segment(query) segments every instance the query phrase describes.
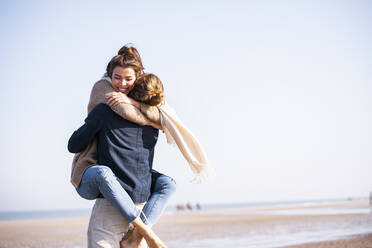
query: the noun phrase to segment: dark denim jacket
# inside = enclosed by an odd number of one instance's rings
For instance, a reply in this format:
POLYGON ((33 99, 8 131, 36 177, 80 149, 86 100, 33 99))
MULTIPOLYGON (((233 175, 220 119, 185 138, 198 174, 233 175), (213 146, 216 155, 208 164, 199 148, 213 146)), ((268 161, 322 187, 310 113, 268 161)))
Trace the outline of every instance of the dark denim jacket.
POLYGON ((91 111, 85 120, 85 124, 75 131, 69 140, 68 147, 69 151, 74 153, 81 152, 93 139, 97 135, 98 139, 97 152, 98 164, 110 167, 123 187, 131 197, 134 202, 143 202, 147 201, 150 195, 151 179, 151 172, 154 153, 154 149, 158 136, 158 130, 150 126, 140 126, 134 123, 124 119, 112 111, 110 107, 104 104, 99 104, 91 111))

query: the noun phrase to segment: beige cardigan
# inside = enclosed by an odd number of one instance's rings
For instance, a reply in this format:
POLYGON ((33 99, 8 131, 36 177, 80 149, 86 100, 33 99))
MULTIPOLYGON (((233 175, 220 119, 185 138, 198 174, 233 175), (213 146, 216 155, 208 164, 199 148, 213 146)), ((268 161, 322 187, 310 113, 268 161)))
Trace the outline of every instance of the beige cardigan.
MULTIPOLYGON (((114 111, 123 118, 136 123, 140 125, 150 125, 151 121, 157 124, 160 124, 160 119, 159 112, 158 108, 141 103, 140 105, 140 109, 128 104, 120 104, 111 108, 114 111)), ((81 181, 82 176, 85 170, 90 167, 97 164, 97 139, 95 138, 82 152, 75 154, 72 164, 71 179, 71 183, 77 188, 81 181)), ((96 82, 92 89, 88 106, 88 113, 96 106, 101 103, 107 103, 106 94, 116 91, 112 87, 111 83, 105 80, 101 80, 96 82)))

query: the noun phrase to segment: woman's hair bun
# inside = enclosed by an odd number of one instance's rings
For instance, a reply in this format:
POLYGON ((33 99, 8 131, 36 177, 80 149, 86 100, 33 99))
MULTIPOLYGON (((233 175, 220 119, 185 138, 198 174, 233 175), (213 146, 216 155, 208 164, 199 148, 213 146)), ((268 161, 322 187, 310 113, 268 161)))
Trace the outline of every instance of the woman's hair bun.
POLYGON ((127 44, 120 48, 118 52, 118 55, 122 55, 126 56, 128 55, 135 56, 135 53, 139 53, 138 52, 135 47, 131 44, 129 44, 131 43, 127 44))
POLYGON ((119 55, 123 56, 125 59, 126 60, 133 60, 137 61, 138 65, 141 69, 142 70, 144 69, 140 55, 136 48, 135 48, 133 44, 129 43, 119 49, 118 54, 119 55))

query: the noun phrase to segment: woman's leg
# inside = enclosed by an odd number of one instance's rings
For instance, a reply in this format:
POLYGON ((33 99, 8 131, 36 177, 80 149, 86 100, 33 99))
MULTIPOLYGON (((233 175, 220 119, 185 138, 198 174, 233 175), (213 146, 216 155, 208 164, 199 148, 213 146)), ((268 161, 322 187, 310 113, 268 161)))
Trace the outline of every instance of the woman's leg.
MULTIPOLYGON (((175 192, 176 186, 176 182, 170 177, 153 170, 152 173, 152 181, 151 190, 152 194, 142 210, 145 216, 141 215, 142 221, 150 226, 154 225, 158 220, 162 214, 171 195, 175 192)), ((130 235, 126 235, 126 239, 121 242, 121 247, 126 247, 130 248, 134 247, 138 247, 142 239, 142 236, 137 229, 132 230, 130 235)))
POLYGON ((132 200, 127 193, 122 187, 109 167, 105 166, 92 166, 84 172, 81 183, 77 190, 80 196, 86 199, 95 199, 101 194, 121 213, 128 222, 133 224, 139 233, 144 237, 150 248, 163 248, 165 246, 156 234, 152 231, 150 227, 143 223, 139 216, 140 212, 134 204, 132 200))
POLYGON ((90 200, 98 198, 100 194, 114 206, 123 215, 126 220, 130 223, 140 215, 140 211, 137 208, 128 194, 117 180, 115 176, 110 168, 106 166, 101 166, 99 165, 90 167, 84 172, 80 186, 77 189, 77 191, 81 197, 85 198, 90 200))
POLYGON ((176 183, 174 179, 166 175, 160 173, 154 170, 152 170, 151 196, 146 203, 143 209, 143 211, 145 218, 141 215, 143 222, 150 226, 154 225, 158 220, 164 211, 168 202, 168 201, 175 191, 176 189, 176 183))

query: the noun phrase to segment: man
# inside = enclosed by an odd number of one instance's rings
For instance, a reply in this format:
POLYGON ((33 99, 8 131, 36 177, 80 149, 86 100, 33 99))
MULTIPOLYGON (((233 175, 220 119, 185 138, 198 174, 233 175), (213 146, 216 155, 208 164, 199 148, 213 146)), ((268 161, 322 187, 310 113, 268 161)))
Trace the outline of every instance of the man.
MULTIPOLYGON (((140 217, 140 210, 135 206, 133 202, 141 204, 147 201, 150 195, 152 162, 153 163, 154 149, 158 136, 158 130, 150 126, 140 126, 124 119, 112 111, 110 107, 104 104, 98 104, 89 114, 85 121, 84 125, 74 132, 69 141, 68 146, 69 151, 75 153, 80 152, 97 136, 98 140, 97 147, 97 159, 99 165, 90 167, 85 171, 81 182, 77 190, 80 196, 86 199, 94 199, 104 197, 113 206, 117 209, 127 222, 132 223, 144 238, 150 247, 165 247, 161 240, 157 237, 149 227, 143 223, 140 217)), ((89 240, 90 233, 88 231, 88 247, 106 247, 101 243, 89 240)), ((97 221, 94 208, 89 229, 92 230, 91 225, 97 221)), ((118 233, 118 230, 112 230, 113 233, 118 233)))

